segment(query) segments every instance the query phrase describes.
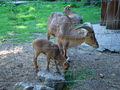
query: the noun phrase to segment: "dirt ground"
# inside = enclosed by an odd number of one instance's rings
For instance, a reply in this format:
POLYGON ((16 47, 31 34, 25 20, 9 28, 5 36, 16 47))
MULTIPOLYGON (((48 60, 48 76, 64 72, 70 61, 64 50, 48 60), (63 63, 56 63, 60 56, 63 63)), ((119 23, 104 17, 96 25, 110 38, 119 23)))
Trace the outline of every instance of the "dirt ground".
MULTIPOLYGON (((107 51, 101 52, 98 51, 89 46, 84 45, 68 49, 68 54, 70 58, 71 62, 71 67, 75 69, 80 68, 92 70, 94 73, 92 76, 82 81, 77 81, 76 83, 80 82, 82 83, 80 87, 76 84, 74 84, 72 88, 69 90, 120 90, 120 54, 118 53, 112 53, 107 51)), ((32 48, 31 43, 17 43, 19 44, 12 43, 7 41, 0 44, 0 90, 12 90, 13 87, 16 82, 24 81, 35 82, 39 82, 36 77, 36 75, 33 69, 34 68, 32 59, 33 55, 34 52, 32 48)), ((45 63, 45 57, 44 55, 40 55, 38 59, 39 68, 45 69, 46 64, 45 63)), ((37 38, 37 35, 36 36, 37 38)))

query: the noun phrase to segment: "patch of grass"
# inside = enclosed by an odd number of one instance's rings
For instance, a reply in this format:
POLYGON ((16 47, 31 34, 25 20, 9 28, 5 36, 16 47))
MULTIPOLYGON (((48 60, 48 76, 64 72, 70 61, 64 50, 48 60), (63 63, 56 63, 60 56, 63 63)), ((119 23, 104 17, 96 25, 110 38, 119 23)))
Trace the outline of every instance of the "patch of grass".
MULTIPOLYGON (((0 13, 1 11, 0 18, 0 28, 1 26, 0 33, 0 41, 3 41, 3 39, 13 39, 13 41, 30 41, 34 39, 32 38, 31 38, 32 33, 46 33, 47 27, 47 22, 49 15, 53 12, 61 12, 63 9, 67 4, 65 4, 61 2, 30 2, 32 3, 27 3, 19 5, 10 4, 6 3, 0 5, 0 13), (16 34, 12 36, 11 36, 7 33, 9 32, 13 32, 16 34)), ((100 7, 88 6, 85 7, 80 4, 79 8, 72 8, 72 10, 76 12, 82 17, 83 17, 84 21, 88 21, 94 23, 98 22, 99 21, 100 13, 100 7)))
POLYGON ((82 69, 76 69, 78 70, 73 70, 66 73, 65 76, 65 77, 67 81, 65 90, 69 90, 75 83, 78 87, 79 86, 81 85, 81 81, 79 80, 84 80, 92 75, 94 73, 90 70, 82 69))

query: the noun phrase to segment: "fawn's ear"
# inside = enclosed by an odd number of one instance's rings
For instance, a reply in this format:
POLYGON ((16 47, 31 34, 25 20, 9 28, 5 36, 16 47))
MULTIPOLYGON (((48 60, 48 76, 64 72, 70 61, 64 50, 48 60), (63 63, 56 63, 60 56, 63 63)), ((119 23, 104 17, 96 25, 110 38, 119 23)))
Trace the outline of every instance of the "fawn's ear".
POLYGON ((69 56, 66 61, 69 63, 71 62, 69 56))
POLYGON ((64 62, 63 65, 66 66, 66 62, 64 62))
POLYGON ((66 61, 62 64, 65 66, 69 65, 68 61, 66 61))

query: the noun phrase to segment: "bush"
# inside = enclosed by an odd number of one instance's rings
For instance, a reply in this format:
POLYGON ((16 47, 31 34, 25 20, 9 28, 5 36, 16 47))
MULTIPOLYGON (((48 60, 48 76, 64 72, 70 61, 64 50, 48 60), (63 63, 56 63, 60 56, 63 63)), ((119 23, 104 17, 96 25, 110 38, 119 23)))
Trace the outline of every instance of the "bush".
POLYGON ((55 0, 45 0, 48 1, 57 1, 55 0))
POLYGON ((101 4, 101 0, 85 0, 87 1, 83 4, 86 5, 91 5, 100 6, 101 4))
MULTIPOLYGON (((58 1, 56 0, 18 0, 19 1, 58 1)), ((16 0, 12 0, 12 1, 16 1, 16 0)))

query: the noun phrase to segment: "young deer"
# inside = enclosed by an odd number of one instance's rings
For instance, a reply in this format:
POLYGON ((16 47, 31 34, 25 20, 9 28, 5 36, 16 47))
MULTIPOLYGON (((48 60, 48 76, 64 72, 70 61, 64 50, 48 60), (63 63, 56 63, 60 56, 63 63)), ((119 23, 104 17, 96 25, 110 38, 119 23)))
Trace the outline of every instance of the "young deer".
POLYGON ((35 39, 32 43, 32 45, 35 51, 34 58, 34 66, 36 73, 38 71, 37 58, 39 55, 40 54, 42 53, 46 55, 47 60, 46 61, 47 66, 46 67, 46 71, 50 71, 49 70, 50 59, 53 59, 54 60, 57 72, 59 72, 58 64, 60 64, 61 65, 63 70, 67 70, 69 68, 69 64, 60 52, 58 45, 55 44, 50 41, 49 41, 45 39, 35 39))

